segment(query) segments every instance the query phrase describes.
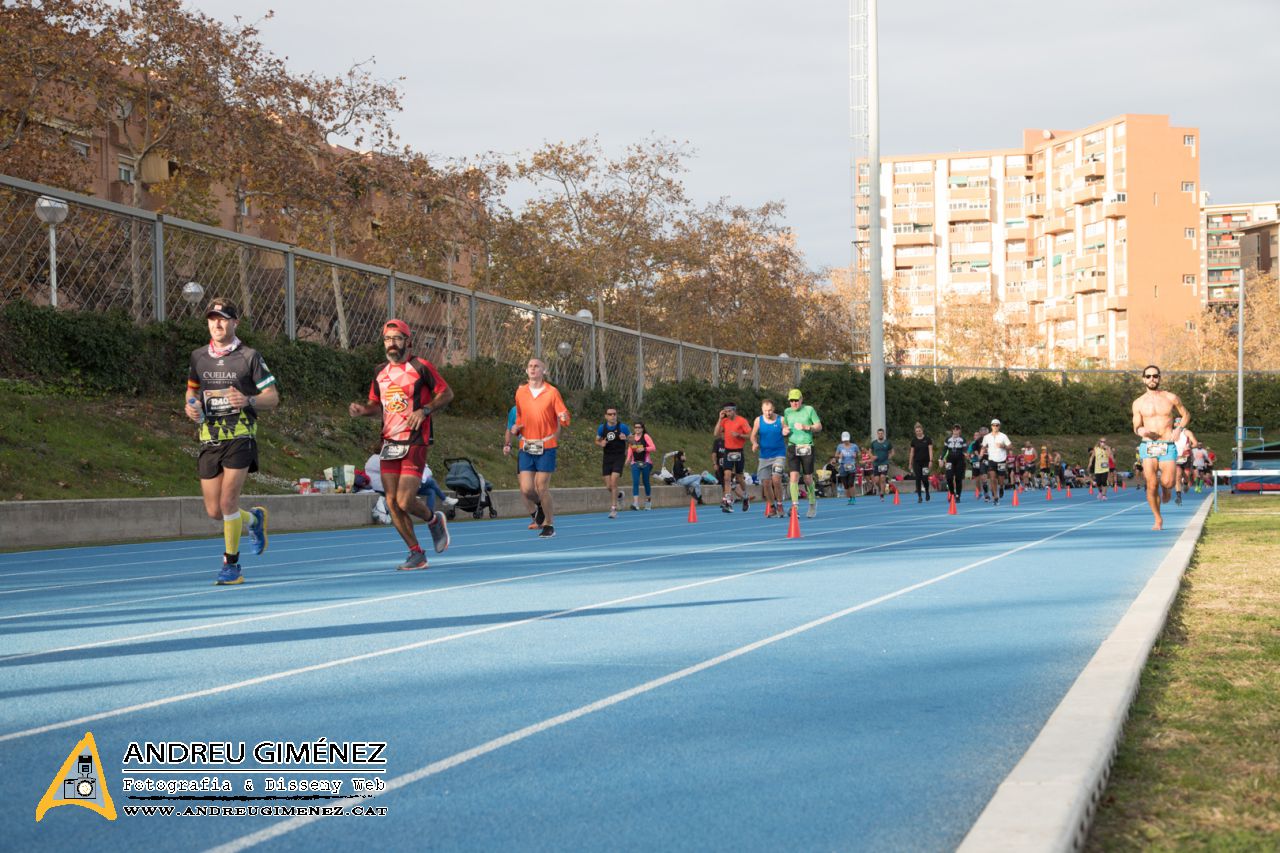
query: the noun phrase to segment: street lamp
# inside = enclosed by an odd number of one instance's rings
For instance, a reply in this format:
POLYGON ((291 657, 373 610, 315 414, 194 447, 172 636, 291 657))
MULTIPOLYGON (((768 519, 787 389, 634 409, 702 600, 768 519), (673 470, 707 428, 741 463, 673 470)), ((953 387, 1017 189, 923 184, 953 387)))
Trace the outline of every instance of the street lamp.
POLYGON ((1243 466, 1244 418, 1244 324, 1245 302, 1245 281, 1241 241, 1244 236, 1243 232, 1234 232, 1239 253, 1238 274, 1238 301, 1237 324, 1238 351, 1237 390, 1237 423, 1236 470, 1241 470, 1243 466))
POLYGON ((52 307, 57 307, 57 271, 56 248, 56 226, 65 220, 69 211, 68 205, 63 201, 47 196, 40 196, 35 203, 35 210, 37 217, 49 226, 50 286, 50 299, 52 307))
POLYGON ((182 293, 183 299, 189 304, 194 305, 202 300, 204 293, 204 289, 198 282, 190 281, 183 286, 182 293))

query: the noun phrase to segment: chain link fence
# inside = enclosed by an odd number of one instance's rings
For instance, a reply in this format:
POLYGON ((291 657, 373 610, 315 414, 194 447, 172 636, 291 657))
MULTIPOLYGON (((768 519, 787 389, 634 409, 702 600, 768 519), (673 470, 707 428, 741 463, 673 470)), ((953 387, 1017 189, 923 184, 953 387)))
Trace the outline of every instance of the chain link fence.
MULTIPOLYGON (((802 383, 805 373, 846 363, 726 351, 680 342, 389 270, 369 266, 0 175, 0 303, 24 299, 40 305, 53 302, 50 228, 36 216, 36 201, 44 195, 67 204, 66 219, 55 226, 57 306, 61 308, 102 313, 121 310, 138 323, 197 317, 210 297, 218 295, 235 300, 254 331, 343 348, 359 347, 379 341, 383 320, 398 315, 414 328, 418 351, 438 364, 455 365, 481 358, 520 366, 533 354, 547 361, 553 381, 567 392, 601 388, 631 407, 642 402, 646 387, 686 379, 782 391, 802 383), (189 303, 183 296, 188 282, 199 282, 204 296, 189 303)), ((892 373, 942 382, 1001 375, 1005 369, 956 366, 889 366, 892 373)), ((1038 374, 1065 383, 1100 379, 1133 371, 1008 369, 1008 375, 1023 378, 1038 374)))

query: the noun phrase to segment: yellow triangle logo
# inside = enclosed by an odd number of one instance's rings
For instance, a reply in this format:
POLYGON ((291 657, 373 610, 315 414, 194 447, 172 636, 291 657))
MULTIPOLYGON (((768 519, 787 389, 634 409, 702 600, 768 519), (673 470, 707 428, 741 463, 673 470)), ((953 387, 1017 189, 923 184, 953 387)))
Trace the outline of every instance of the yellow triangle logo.
POLYGON ((39 802, 34 819, 39 822, 47 811, 58 806, 77 805, 91 809, 109 820, 115 820, 118 815, 106 785, 103 768, 92 732, 87 732, 70 752, 39 802))

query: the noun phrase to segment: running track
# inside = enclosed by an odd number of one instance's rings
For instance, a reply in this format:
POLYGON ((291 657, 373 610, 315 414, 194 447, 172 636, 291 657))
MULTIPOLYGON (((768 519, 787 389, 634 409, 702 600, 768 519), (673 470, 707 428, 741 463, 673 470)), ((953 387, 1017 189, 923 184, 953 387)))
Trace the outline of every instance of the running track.
POLYGON ((453 547, 422 573, 395 572, 404 551, 390 528, 273 536, 266 555, 245 558, 245 586, 213 587, 220 539, 0 554, 0 800, 8 849, 288 849, 356 848, 470 850, 953 849, 1182 530, 1195 507, 1168 507, 1165 534, 1152 534, 1146 505, 1132 488, 1106 502, 1024 492, 1021 508, 976 505, 969 494, 953 517, 942 503, 825 500, 798 540, 785 539, 785 523, 703 507, 698 525, 687 525, 685 509, 562 518, 552 541, 535 541, 523 522, 508 519, 453 525, 453 547), (387 741, 386 793, 358 804, 388 807, 387 817, 126 817, 120 762, 129 741, 313 741, 387 741), (35 804, 84 732, 93 731, 120 818, 112 824, 86 809, 57 807, 35 824, 35 804))

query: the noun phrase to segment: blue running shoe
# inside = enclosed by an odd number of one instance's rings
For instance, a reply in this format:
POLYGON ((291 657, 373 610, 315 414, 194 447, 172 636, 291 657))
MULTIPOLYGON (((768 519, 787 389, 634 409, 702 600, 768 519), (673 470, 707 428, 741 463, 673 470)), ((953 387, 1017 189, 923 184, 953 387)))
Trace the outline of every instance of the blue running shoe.
POLYGON ((216 581, 216 585, 237 585, 243 583, 244 580, 241 573, 241 568, 238 564, 226 562, 224 557, 224 563, 216 581))
POLYGON ((255 520, 250 524, 248 532, 251 538, 255 554, 260 555, 266 550, 268 542, 267 527, 268 512, 265 507, 255 506, 249 511, 255 520))
POLYGON ((433 521, 428 524, 428 529, 431 535, 434 549, 436 553, 442 553, 449 547, 450 541, 450 537, 447 526, 446 518, 443 512, 436 510, 433 521))

